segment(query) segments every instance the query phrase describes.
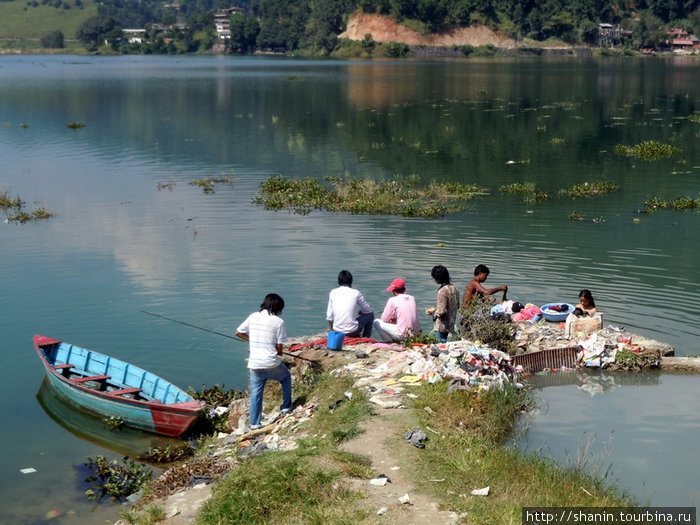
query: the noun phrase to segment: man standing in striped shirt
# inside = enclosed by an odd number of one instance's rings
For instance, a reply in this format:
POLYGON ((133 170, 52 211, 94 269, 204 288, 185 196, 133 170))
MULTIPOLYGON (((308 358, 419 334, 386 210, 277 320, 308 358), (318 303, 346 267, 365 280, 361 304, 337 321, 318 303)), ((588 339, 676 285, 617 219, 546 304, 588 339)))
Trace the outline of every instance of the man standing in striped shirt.
POLYGON ((250 402, 249 409, 250 429, 254 430, 261 427, 264 388, 267 381, 272 380, 278 381, 282 386, 283 402, 280 408, 283 415, 292 411, 292 383, 291 374, 286 366, 279 358, 283 350, 283 343, 287 341, 287 336, 284 320, 279 316, 285 305, 284 301, 278 294, 268 294, 261 305, 260 311, 252 313, 236 330, 236 335, 242 339, 249 342, 249 355, 248 364, 250 383, 250 402))

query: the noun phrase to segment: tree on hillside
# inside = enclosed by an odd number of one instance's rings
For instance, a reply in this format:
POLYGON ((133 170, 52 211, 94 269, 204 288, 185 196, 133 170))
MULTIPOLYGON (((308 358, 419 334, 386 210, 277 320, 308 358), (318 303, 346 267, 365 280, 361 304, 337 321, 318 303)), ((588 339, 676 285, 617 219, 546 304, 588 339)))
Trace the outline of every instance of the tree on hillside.
POLYGON ((305 32, 306 23, 309 17, 309 10, 310 6, 308 0, 291 0, 284 2, 277 0, 258 0, 252 5, 254 15, 259 18, 261 29, 257 39, 257 46, 262 49, 285 50, 292 51, 298 49, 305 32))
POLYGON ((345 27, 345 21, 348 15, 355 10, 355 4, 354 0, 319 0, 311 3, 311 9, 305 29, 305 36, 303 40, 302 47, 311 49, 322 54, 330 54, 337 44, 337 35, 343 31, 345 27))
POLYGON ((239 13, 234 13, 230 19, 229 26, 231 34, 230 38, 227 43, 227 48, 232 52, 238 54, 243 54, 248 53, 254 50, 256 46, 256 40, 260 30, 260 26, 258 22, 255 18, 245 16, 239 13))
POLYGON ((77 29, 75 37, 80 41, 86 43, 99 44, 104 40, 106 35, 114 30, 117 26, 115 18, 98 15, 86 19, 77 29))
POLYGON ((41 47, 49 49, 59 49, 65 47, 64 40, 64 33, 59 30, 49 32, 40 39, 41 47))

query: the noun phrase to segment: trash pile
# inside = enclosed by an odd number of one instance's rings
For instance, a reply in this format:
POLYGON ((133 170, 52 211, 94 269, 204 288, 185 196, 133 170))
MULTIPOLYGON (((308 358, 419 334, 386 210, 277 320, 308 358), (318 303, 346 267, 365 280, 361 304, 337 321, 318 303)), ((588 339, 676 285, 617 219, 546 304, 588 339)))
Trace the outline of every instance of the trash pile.
POLYGON ((527 353, 556 348, 580 345, 581 346, 591 346, 602 345, 610 347, 614 346, 621 350, 619 343, 623 343, 624 348, 632 350, 636 352, 657 351, 664 356, 674 356, 674 350, 673 346, 632 333, 623 328, 610 325, 606 325, 592 332, 583 334, 574 332, 567 336, 565 329, 565 323, 555 323, 543 321, 536 323, 526 321, 517 323, 518 330, 515 335, 518 354, 527 353), (594 343, 587 343, 587 340, 595 335, 594 343))
MULTIPOLYGON (((434 383, 445 380, 450 381, 450 389, 455 390, 475 387, 482 391, 495 387, 500 388, 506 382, 514 381, 516 371, 508 354, 468 341, 454 341, 437 345, 416 345, 409 349, 395 353, 387 360, 379 364, 373 359, 351 362, 332 371, 332 375, 349 374, 356 378, 355 387, 364 389, 369 392, 371 402, 385 408, 402 408, 402 395, 406 389, 424 382, 434 383)), ((387 345, 380 344, 371 350, 387 349, 387 345)), ((370 357, 375 353, 371 351, 370 357)))

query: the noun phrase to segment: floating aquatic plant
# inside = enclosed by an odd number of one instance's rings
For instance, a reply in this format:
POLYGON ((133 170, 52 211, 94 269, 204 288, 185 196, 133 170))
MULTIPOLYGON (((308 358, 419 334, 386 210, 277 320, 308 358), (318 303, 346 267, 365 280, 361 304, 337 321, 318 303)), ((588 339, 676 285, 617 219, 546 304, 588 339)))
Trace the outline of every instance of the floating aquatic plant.
POLYGON ((175 186, 175 182, 173 178, 171 177, 168 183, 159 183, 157 184, 157 188, 159 191, 163 189, 167 189, 171 191, 173 191, 175 186))
POLYGON ((8 192, 2 192, 0 195, 0 207, 11 208, 18 207, 18 208, 22 206, 23 202, 19 197, 14 198, 10 198, 8 192))
POLYGON ((18 211, 17 213, 7 216, 7 221, 10 222, 25 223, 31 220, 32 218, 31 214, 22 211, 18 211))
POLYGON ((287 209, 299 214, 307 214, 314 210, 321 210, 362 214, 383 214, 400 215, 408 217, 432 217, 441 216, 449 212, 464 210, 466 202, 478 195, 484 194, 485 190, 475 186, 456 183, 432 183, 422 188, 417 177, 400 178, 389 181, 355 180, 348 178, 328 177, 325 184, 315 179, 289 179, 279 176, 273 176, 260 185, 260 191, 252 202, 271 210, 287 209))
POLYGON ((568 189, 562 189, 559 193, 564 196, 568 196, 572 198, 590 198, 608 194, 616 191, 619 189, 619 185, 604 181, 588 182, 577 184, 568 189))
POLYGON ((517 183, 501 186, 498 191, 505 194, 516 194, 523 195, 524 201, 527 203, 541 202, 550 198, 549 194, 542 192, 537 192, 536 190, 535 183, 531 182, 525 182, 523 183, 517 183))
POLYGON ((146 454, 139 458, 152 463, 171 463, 193 455, 193 449, 188 446, 181 446, 175 447, 171 445, 168 445, 164 448, 155 446, 150 448, 146 454))
POLYGON ((696 199, 686 196, 682 196, 670 201, 665 201, 655 197, 648 199, 644 204, 646 213, 652 213, 658 210, 665 209, 669 209, 677 211, 682 211, 695 210, 700 208, 700 199, 696 199))
POLYGON ((144 483, 151 479, 152 471, 142 464, 137 463, 125 456, 121 464, 116 460, 109 460, 103 456, 98 456, 94 459, 88 458, 87 468, 94 469, 95 473, 84 480, 95 485, 90 489, 86 490, 86 494, 90 500, 99 499, 106 495, 122 501, 128 496, 138 491, 144 483))
POLYGON ((636 145, 632 146, 616 145, 614 150, 617 155, 636 157, 645 160, 655 160, 669 157, 682 153, 681 149, 671 145, 652 140, 644 141, 636 145))
POLYGON ((226 424, 228 417, 227 413, 223 412, 217 411, 217 407, 228 407, 233 400, 242 398, 245 395, 239 390, 226 390, 223 385, 216 384, 208 388, 203 387, 201 391, 196 391, 190 387, 187 392, 195 399, 199 401, 204 410, 202 411, 205 423, 207 428, 202 429, 203 433, 218 431, 227 431, 226 424))
POLYGON ((688 116, 688 120, 689 120, 692 122, 700 124, 700 114, 696 113, 695 113, 688 116))
POLYGON ((44 208, 39 208, 32 211, 31 213, 23 211, 19 208, 18 208, 17 212, 13 214, 7 215, 7 221, 10 222, 25 223, 32 220, 38 220, 47 219, 53 216, 53 214, 44 208))
POLYGON ((42 219, 47 219, 55 215, 44 208, 36 208, 31 214, 33 219, 39 220, 42 219))
POLYGON ((70 129, 80 129, 86 127, 86 124, 78 122, 74 122, 67 124, 67 126, 70 129))
POLYGON ((574 211, 569 214, 569 219, 574 221, 581 222, 601 223, 605 222, 604 218, 602 217, 589 218, 582 214, 574 211))
POLYGON ((231 178, 205 178, 203 179, 195 179, 189 182, 190 185, 202 187, 205 194, 209 194, 214 193, 215 189, 215 184, 220 183, 225 183, 229 184, 233 182, 231 178))
POLYGON ((121 428, 124 424, 124 422, 122 418, 117 416, 111 416, 102 420, 109 426, 110 430, 117 430, 121 428))
POLYGON ((505 194, 526 194, 535 192, 535 182, 525 182, 523 183, 513 183, 508 185, 504 185, 500 187, 498 191, 505 194))

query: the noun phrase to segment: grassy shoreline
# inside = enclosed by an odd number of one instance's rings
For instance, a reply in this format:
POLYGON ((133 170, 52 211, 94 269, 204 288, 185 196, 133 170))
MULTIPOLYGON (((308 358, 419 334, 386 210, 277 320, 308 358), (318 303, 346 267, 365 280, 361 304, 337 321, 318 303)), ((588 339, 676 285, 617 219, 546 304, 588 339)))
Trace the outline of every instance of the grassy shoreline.
MULTIPOLYGON (((433 499, 439 508, 453 513, 461 524, 521 523, 522 507, 612 507, 633 505, 634 501, 603 478, 598 478, 577 467, 562 466, 545 457, 520 451, 504 444, 518 416, 531 407, 532 400, 527 391, 507 382, 503 388, 450 390, 446 381, 411 388, 412 396, 402 398, 406 409, 393 409, 399 430, 387 436, 402 470, 420 492, 433 499), (419 449, 404 442, 404 432, 417 427, 429 429, 425 448, 419 449), (488 497, 471 496, 470 489, 490 486, 488 497)), ((379 473, 372 470, 368 455, 345 452, 342 446, 354 439, 363 440, 363 430, 381 422, 366 391, 355 386, 355 376, 326 371, 295 384, 296 399, 314 400, 319 408, 311 418, 288 431, 282 430, 279 435, 296 443, 293 448, 266 452, 244 459, 239 456, 240 445, 228 448, 211 442, 202 447, 199 454, 216 454, 236 463, 236 467, 216 481, 212 496, 201 508, 195 524, 222 524, 290 522, 299 523, 387 523, 388 516, 378 516, 368 497, 366 484, 379 473)), ((164 513, 153 512, 153 499, 145 498, 140 512, 122 519, 129 523, 154 523, 164 520, 164 513)), ((268 407, 278 402, 279 392, 275 385, 266 392, 268 407)))

